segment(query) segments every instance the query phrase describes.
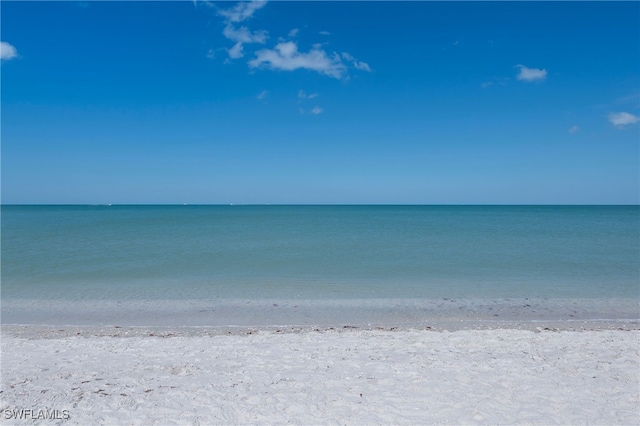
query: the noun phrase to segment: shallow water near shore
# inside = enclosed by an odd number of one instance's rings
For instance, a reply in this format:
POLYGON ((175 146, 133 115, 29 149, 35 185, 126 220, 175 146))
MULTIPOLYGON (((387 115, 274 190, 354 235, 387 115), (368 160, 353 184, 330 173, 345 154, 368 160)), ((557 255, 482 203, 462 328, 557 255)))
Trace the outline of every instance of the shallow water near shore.
POLYGON ((6 324, 121 324, 143 326, 244 326, 353 324, 419 326, 430 321, 558 321, 632 320, 640 318, 640 210, 638 206, 2 206, 2 321, 6 324))

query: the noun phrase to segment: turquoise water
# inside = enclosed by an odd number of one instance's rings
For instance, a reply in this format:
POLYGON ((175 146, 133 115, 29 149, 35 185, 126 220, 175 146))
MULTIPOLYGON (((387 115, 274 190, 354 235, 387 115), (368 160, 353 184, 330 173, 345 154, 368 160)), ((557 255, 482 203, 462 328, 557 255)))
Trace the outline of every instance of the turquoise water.
MULTIPOLYGON (((636 206, 2 206, 2 281, 3 321, 12 320, 24 302, 40 310, 50 306, 64 306, 136 302, 161 304, 206 300, 210 305, 267 302, 272 306, 304 301, 318 306, 334 301, 345 306, 352 300, 364 301, 357 306, 395 299, 423 301, 450 299, 585 299, 637 301, 640 295, 640 208, 636 206)), ((15 320, 29 320, 24 311, 15 320)))

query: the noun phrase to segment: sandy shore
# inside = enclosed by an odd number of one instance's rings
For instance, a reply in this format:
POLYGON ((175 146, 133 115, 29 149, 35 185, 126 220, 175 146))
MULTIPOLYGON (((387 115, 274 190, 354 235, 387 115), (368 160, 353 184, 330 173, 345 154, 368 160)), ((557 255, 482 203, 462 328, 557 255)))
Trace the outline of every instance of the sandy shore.
POLYGON ((2 384, 0 422, 7 424, 267 424, 566 424, 636 425, 640 423, 640 330, 538 331, 509 329, 441 331, 415 330, 306 330, 301 332, 266 330, 230 334, 184 333, 127 333, 112 329, 89 333, 2 328, 2 384), (27 418, 52 415, 58 420, 15 420, 21 409, 27 418))

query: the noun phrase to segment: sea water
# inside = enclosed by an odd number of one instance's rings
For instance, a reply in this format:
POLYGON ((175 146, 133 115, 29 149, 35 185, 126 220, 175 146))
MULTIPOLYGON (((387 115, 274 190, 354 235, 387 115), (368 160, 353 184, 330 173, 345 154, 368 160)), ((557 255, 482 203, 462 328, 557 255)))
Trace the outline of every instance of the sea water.
POLYGON ((366 323, 421 323, 435 317, 474 319, 517 318, 528 319, 553 319, 638 318, 640 287, 640 206, 167 206, 46 206, 2 206, 2 288, 2 323, 51 323, 161 325, 232 325, 366 323))

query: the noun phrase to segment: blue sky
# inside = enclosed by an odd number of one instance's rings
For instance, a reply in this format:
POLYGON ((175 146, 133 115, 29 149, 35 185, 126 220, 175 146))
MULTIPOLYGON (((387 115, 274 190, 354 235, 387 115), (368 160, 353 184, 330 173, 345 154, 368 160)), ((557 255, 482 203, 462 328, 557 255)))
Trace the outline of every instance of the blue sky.
POLYGON ((1 2, 2 203, 252 203, 567 204, 638 204, 640 200, 640 63, 639 2, 284 2, 1 2))

